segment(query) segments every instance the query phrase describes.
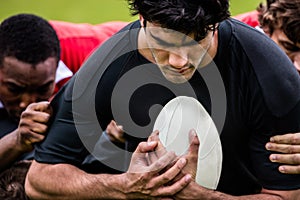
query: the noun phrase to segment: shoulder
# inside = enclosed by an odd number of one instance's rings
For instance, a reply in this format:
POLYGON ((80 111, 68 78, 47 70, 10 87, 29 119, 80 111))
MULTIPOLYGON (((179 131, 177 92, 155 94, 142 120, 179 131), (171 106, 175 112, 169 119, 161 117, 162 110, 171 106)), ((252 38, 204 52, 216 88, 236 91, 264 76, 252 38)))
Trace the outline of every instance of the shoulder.
POLYGON ((220 24, 219 32, 220 37, 219 38, 221 46, 218 48, 228 57, 232 58, 229 65, 245 73, 252 71, 254 74, 255 79, 251 79, 257 82, 257 85, 263 96, 266 105, 273 115, 280 116, 287 114, 298 102, 300 98, 300 79, 298 74, 289 58, 285 54, 269 37, 251 27, 250 27, 245 24, 234 19, 229 19, 220 24), (224 47, 224 42, 222 42, 223 37, 228 39, 228 46, 224 49, 226 49, 230 46, 231 51, 222 51, 224 47))

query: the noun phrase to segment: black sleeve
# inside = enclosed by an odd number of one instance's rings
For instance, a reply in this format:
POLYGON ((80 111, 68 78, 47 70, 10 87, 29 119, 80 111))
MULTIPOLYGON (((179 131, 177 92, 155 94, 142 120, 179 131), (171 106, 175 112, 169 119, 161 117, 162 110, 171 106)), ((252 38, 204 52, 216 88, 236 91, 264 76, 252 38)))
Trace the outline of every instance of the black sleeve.
MULTIPOLYGON (((274 42, 267 38, 257 41, 251 42, 248 35, 244 32, 243 34, 235 34, 244 48, 244 50, 248 57, 252 66, 253 76, 248 78, 249 93, 244 93, 247 107, 247 124, 252 133, 249 145, 250 149, 251 162, 256 176, 261 185, 266 189, 283 190, 290 190, 300 188, 300 175, 291 175, 283 174, 278 171, 279 164, 270 161, 269 157, 272 152, 266 150, 265 146, 272 136, 280 134, 292 133, 300 131, 300 80, 299 75, 287 56, 282 52, 274 42)), ((240 28, 241 31, 247 31, 246 28, 240 28)))
POLYGON ((51 103, 55 116, 53 116, 53 120, 46 137, 43 142, 35 146, 35 160, 42 163, 68 163, 73 165, 80 166, 83 161, 88 154, 88 149, 92 149, 95 142, 100 135, 102 131, 97 132, 96 129, 88 133, 84 134, 78 133, 81 131, 79 126, 84 124, 86 125, 94 123, 89 117, 84 116, 84 113, 80 113, 81 120, 79 123, 77 116, 77 121, 80 125, 75 125, 74 118, 78 112, 76 113, 72 108, 72 97, 70 97, 73 89, 74 79, 71 79, 65 87, 63 87, 53 100, 51 103))
POLYGON ((262 119, 257 119, 257 123, 264 124, 262 126, 258 125, 259 128, 253 131, 250 142, 250 155, 254 171, 255 174, 263 188, 274 190, 291 190, 300 188, 300 175, 295 175, 283 174, 278 171, 279 163, 274 163, 269 160, 269 157, 272 152, 266 150, 265 146, 267 142, 269 142, 270 137, 275 135, 289 133, 299 132, 300 128, 300 101, 288 114, 280 117, 275 117, 269 113, 258 116, 258 118, 262 117, 262 119))
POLYGON ((112 37, 99 47, 89 58, 80 69, 59 92, 55 97, 51 103, 53 107, 54 113, 53 120, 46 137, 44 141, 36 146, 35 158, 38 162, 47 163, 67 163, 80 166, 86 157, 88 155, 92 152, 96 143, 100 137, 103 131, 97 118, 95 107, 96 103, 95 100, 96 88, 100 79, 107 68, 118 55, 122 55, 121 50, 126 52, 128 44, 128 31, 125 31, 112 37))

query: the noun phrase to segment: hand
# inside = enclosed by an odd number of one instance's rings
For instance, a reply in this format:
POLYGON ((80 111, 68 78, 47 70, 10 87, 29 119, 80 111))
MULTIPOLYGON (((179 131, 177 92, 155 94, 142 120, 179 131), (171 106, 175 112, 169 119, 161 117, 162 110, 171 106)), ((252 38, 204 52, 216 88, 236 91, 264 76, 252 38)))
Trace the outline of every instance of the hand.
POLYGON ((34 143, 42 141, 44 139, 48 126, 47 124, 51 116, 52 112, 52 110, 49 102, 43 101, 45 102, 34 103, 30 104, 26 109, 26 110, 22 112, 19 123, 17 130, 16 128, 17 139, 17 143, 21 150, 27 152, 25 151, 30 151, 33 149, 33 145, 34 143))
MULTIPOLYGON (((175 198, 185 199, 189 199, 194 191, 194 186, 196 186, 197 188, 201 187, 194 182, 196 177, 198 159, 198 155, 199 147, 200 143, 196 133, 193 129, 189 132, 189 137, 190 145, 187 154, 181 157, 186 159, 187 163, 178 175, 171 181, 167 183, 168 185, 176 183, 176 182, 181 180, 184 176, 189 175, 191 175, 193 181, 184 189, 175 194, 175 198)), ((148 139, 148 143, 153 141, 158 143, 158 145, 155 150, 154 152, 151 152, 147 154, 147 159, 148 163, 152 163, 154 162, 167 153, 167 152, 165 148, 160 141, 158 136, 159 132, 155 130, 148 139)))
POLYGON ((152 163, 148 163, 147 157, 146 155, 153 152, 158 146, 158 141, 153 141, 149 142, 143 142, 139 144, 135 152, 133 153, 130 165, 127 173, 126 174, 126 179, 124 183, 127 189, 125 190, 128 198, 142 198, 165 197, 173 195, 184 188, 191 180, 191 175, 186 175, 179 180, 173 184, 169 185, 165 185, 177 176, 186 164, 186 159, 182 158, 175 162, 173 166, 167 169, 166 168, 169 164, 173 162, 177 158, 174 152, 168 152, 152 163))
POLYGON ((115 142, 124 143, 125 141, 124 135, 123 126, 119 125, 118 126, 114 120, 111 120, 111 121, 108 125, 106 129, 106 132, 110 140, 110 141, 115 142))
POLYGON ((196 185, 199 189, 200 186, 195 183, 196 173, 197 171, 198 155, 199 148, 200 142, 196 133, 195 130, 192 129, 189 133, 189 137, 190 145, 188 152, 188 153, 183 157, 187 159, 187 165, 184 167, 180 176, 182 176, 186 174, 191 174, 192 176, 193 181, 184 189, 179 192, 175 195, 175 199, 190 199, 192 196, 194 188, 196 185))
POLYGON ((187 155, 183 156, 187 159, 187 165, 183 168, 182 173, 185 174, 191 174, 194 181, 196 177, 198 158, 198 154, 200 142, 198 138, 197 134, 193 128, 189 133, 189 137, 190 145, 187 155))
POLYGON ((278 152, 284 154, 276 154, 274 153, 270 155, 270 159, 273 163, 274 162, 285 164, 279 167, 279 171, 282 173, 293 174, 300 174, 300 133, 293 133, 291 134, 280 135, 272 137, 271 137, 270 141, 266 145, 266 149, 272 151, 278 152))
MULTIPOLYGON (((187 160, 187 165, 183 168, 181 172, 174 180, 176 181, 180 179, 182 177, 187 174, 191 175, 193 180, 195 180, 196 176, 197 168, 198 156, 198 152, 200 143, 197 135, 194 129, 191 129, 189 133, 189 142, 190 144, 187 155, 181 156, 187 160)), ((149 138, 148 137, 148 141, 156 141, 158 142, 158 146, 155 150, 154 152, 148 153, 148 160, 152 163, 162 156, 163 155, 167 153, 167 152, 165 148, 160 141, 158 136, 158 132, 153 132, 149 138)))

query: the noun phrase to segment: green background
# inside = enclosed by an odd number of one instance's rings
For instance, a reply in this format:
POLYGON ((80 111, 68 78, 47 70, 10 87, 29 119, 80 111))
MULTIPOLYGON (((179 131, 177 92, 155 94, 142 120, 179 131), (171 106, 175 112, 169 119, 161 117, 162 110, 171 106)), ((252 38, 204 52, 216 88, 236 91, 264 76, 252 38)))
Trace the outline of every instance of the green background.
MULTIPOLYGON (((61 20, 79 23, 90 23, 94 24, 114 20, 131 21, 136 18, 131 17, 128 8, 126 0, 0 0, 0 21, 12 15, 20 13, 31 13, 39 15, 47 19, 56 20, 61 20)), ((234 15, 255 9, 260 2, 265 0, 230 0, 230 8, 232 15, 234 15)))

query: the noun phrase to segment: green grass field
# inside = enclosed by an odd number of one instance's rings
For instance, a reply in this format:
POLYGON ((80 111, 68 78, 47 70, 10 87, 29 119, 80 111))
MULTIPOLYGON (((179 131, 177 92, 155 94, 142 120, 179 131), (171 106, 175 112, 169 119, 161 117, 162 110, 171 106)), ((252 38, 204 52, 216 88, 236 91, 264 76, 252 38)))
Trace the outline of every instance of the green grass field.
MULTIPOLYGON (((113 20, 132 21, 134 18, 130 16, 126 0, 0 0, 0 21, 14 14, 21 13, 33 13, 41 16, 47 19, 56 20, 61 20, 79 23, 83 23, 85 22, 94 24, 113 20)), ((265 0, 230 0, 230 9, 233 16, 237 14, 255 9, 258 3, 265 0)))

